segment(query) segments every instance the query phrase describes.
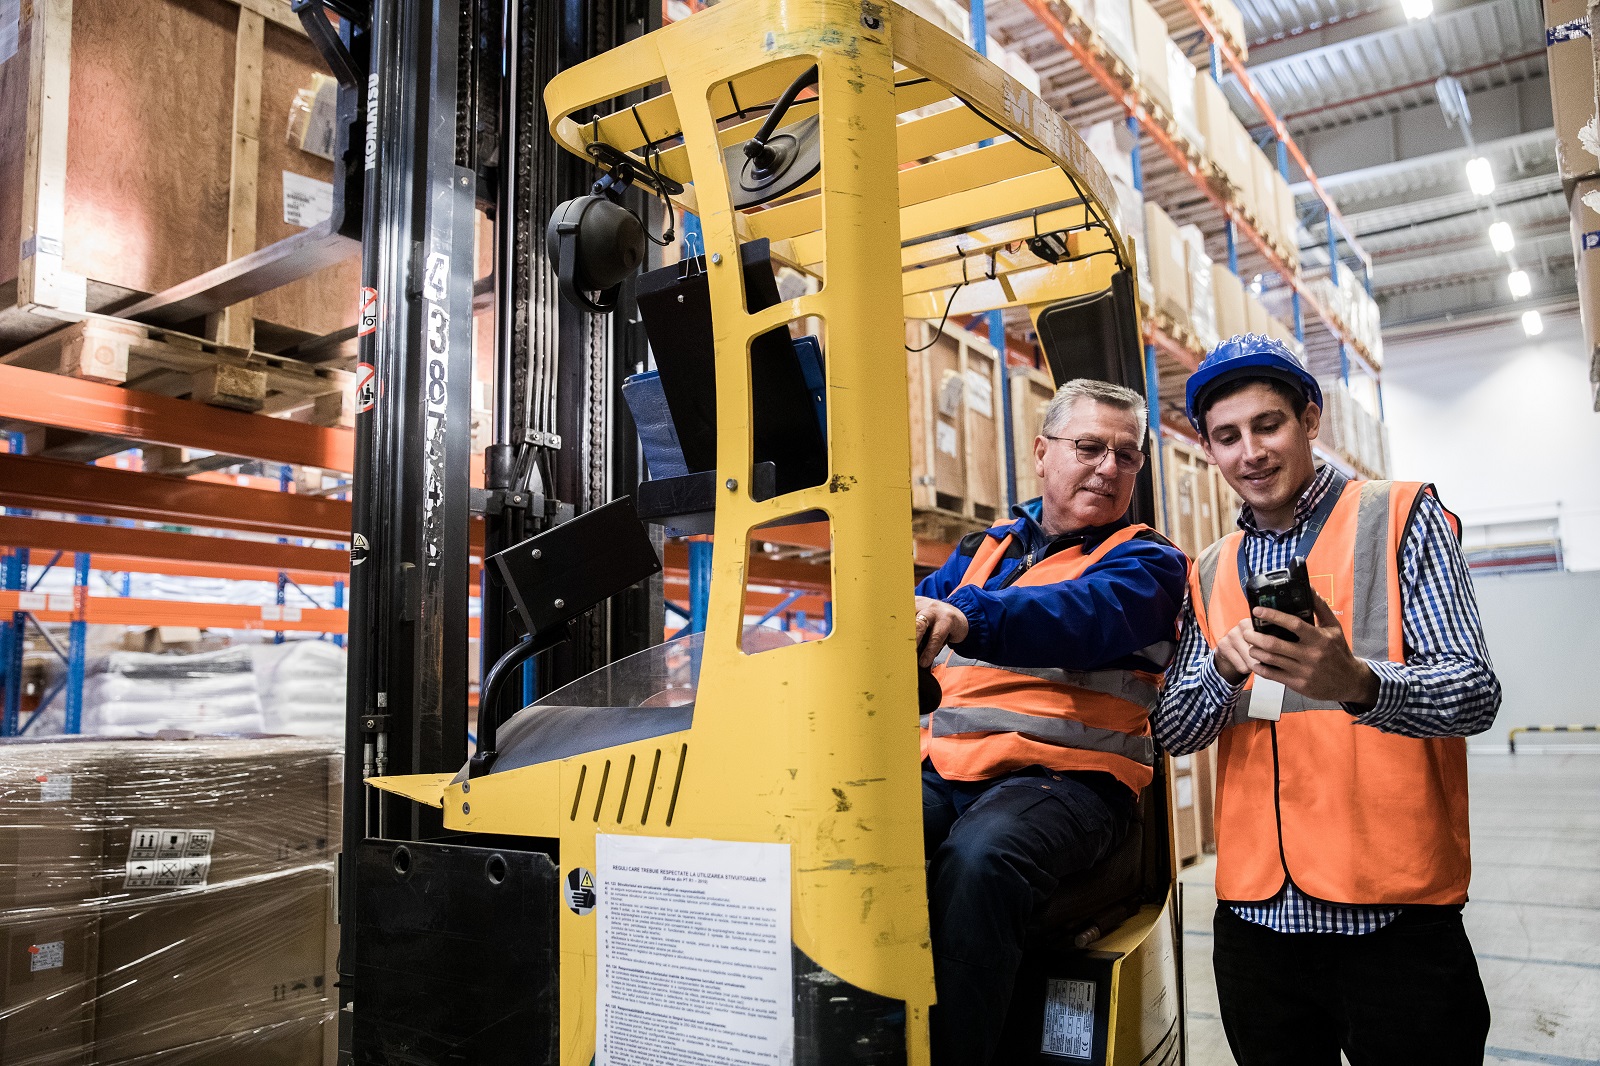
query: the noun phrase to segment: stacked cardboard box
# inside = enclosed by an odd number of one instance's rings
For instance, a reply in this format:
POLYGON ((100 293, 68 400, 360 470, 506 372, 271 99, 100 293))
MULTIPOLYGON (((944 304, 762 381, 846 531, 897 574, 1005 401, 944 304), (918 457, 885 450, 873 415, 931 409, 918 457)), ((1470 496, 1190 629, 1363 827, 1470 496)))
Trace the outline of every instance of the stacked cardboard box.
POLYGON ((1600 122, 1596 114, 1592 35, 1585 0, 1545 0, 1547 60, 1557 145, 1557 166, 1563 182, 1570 188, 1571 183, 1600 174, 1600 122))
POLYGON ((1210 77, 1200 78, 1185 52, 1169 38, 1166 43, 1167 61, 1167 77, 1172 117, 1180 137, 1187 141, 1194 152, 1204 156, 1207 149, 1207 141, 1198 119, 1197 104, 1198 82, 1203 81, 1210 82, 1210 77))
POLYGON ((1231 0, 1201 0, 1201 6, 1207 10, 1213 24, 1226 44, 1242 61, 1248 58, 1248 42, 1242 12, 1231 0))
MULTIPOLYGON (((1576 264, 1581 317, 1585 346, 1591 369, 1591 383, 1600 383, 1600 177, 1577 181, 1570 203, 1571 232, 1576 264)), ((1595 409, 1600 411, 1600 384, 1595 385, 1595 409)))
POLYGON ((338 845, 340 762, 324 741, 121 741, 0 745, 0 946, 7 952, 0 979, 0 1061, 21 1066, 214 1062, 315 1066, 327 1060, 334 1004, 330 961, 332 861, 338 845))
POLYGON ((1184 242, 1186 277, 1189 287, 1190 322, 1196 339, 1202 348, 1208 351, 1215 346, 1219 338, 1215 293, 1212 283, 1213 263, 1206 254, 1204 234, 1197 226, 1187 225, 1178 230, 1184 242))
POLYGON ((1177 324, 1186 329, 1190 327, 1189 287, 1186 245, 1176 226, 1161 208, 1148 201, 1145 205, 1145 229, 1147 245, 1143 252, 1148 262, 1153 291, 1152 307, 1156 312, 1167 315, 1177 324))
POLYGON ((1239 278, 1230 271, 1224 263, 1213 263, 1211 268, 1212 288, 1215 298, 1216 330, 1220 340, 1250 331, 1244 287, 1239 278))
POLYGON ((1171 43, 1168 28, 1163 18, 1147 0, 1130 0, 1132 36, 1137 56, 1136 68, 1139 88, 1146 101, 1156 104, 1163 114, 1170 117, 1173 113, 1169 68, 1168 47, 1171 43))

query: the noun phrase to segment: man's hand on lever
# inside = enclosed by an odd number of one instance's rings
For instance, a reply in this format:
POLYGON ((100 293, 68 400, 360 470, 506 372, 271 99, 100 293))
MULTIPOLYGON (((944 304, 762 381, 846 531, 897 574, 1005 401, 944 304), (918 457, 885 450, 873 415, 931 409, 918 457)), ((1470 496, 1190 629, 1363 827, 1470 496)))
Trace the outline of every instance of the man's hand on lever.
POLYGON ((915 599, 917 643, 920 650, 919 665, 925 668, 931 667, 935 659, 947 644, 959 643, 967 637, 969 626, 966 616, 957 608, 946 602, 918 595, 915 599))

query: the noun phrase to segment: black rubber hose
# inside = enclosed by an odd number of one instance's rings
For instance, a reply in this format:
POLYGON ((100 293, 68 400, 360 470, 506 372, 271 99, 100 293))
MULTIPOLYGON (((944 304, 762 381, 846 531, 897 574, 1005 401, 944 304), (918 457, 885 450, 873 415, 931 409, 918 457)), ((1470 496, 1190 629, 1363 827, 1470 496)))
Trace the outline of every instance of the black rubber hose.
POLYGON ((499 722, 498 705, 507 684, 517 668, 534 655, 535 647, 533 639, 529 637, 505 652, 490 668, 480 691, 477 756, 477 761, 493 754, 495 750, 496 734, 499 722))
POLYGON ((744 149, 747 157, 754 157, 764 149, 768 140, 773 136, 789 108, 800 91, 817 83, 819 75, 818 65, 813 65, 789 85, 773 106, 759 131, 751 141, 747 142, 744 149))

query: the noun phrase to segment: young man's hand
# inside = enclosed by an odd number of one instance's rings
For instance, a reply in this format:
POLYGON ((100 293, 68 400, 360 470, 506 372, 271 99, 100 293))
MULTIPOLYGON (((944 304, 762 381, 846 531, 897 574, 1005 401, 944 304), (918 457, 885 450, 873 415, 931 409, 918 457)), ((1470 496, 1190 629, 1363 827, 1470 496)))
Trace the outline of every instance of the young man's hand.
POLYGON ((941 600, 918 596, 915 599, 917 643, 922 650, 919 656, 919 665, 925 668, 931 667, 934 660, 947 644, 959 643, 968 636, 969 624, 967 618, 959 609, 941 600), (925 633, 929 635, 925 645, 923 639, 925 633))
POLYGON ((1239 623, 1222 638, 1214 652, 1214 664, 1225 681, 1236 687, 1244 682, 1250 673, 1253 665, 1250 653, 1250 646, 1243 635, 1253 629, 1252 623, 1248 618, 1239 623))
POLYGON ((1378 678, 1364 661, 1353 655, 1336 617, 1320 596, 1313 593, 1316 625, 1309 624, 1297 617, 1263 607, 1254 608, 1253 615, 1257 620, 1275 625, 1295 634, 1299 642, 1291 642, 1246 628, 1243 634, 1254 674, 1283 683, 1288 688, 1312 700, 1368 705, 1375 703, 1378 696, 1378 678))

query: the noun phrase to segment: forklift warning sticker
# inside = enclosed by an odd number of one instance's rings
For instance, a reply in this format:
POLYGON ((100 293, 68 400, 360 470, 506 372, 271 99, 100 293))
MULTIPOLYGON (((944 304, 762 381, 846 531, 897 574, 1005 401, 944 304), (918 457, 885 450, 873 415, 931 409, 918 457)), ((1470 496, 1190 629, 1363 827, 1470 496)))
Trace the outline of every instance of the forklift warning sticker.
POLYGON ((735 1066, 792 1066, 794 1055, 791 922, 791 858, 788 844, 672 839, 600 834, 596 838, 598 880, 606 886, 597 926, 598 952, 596 1066, 671 1066, 691 1062, 735 1066))
POLYGON ((374 407, 376 396, 376 371, 373 365, 365 363, 358 364, 355 382, 355 405, 358 413, 364 413, 369 411, 374 407))
POLYGON ((566 879, 565 898, 567 906, 577 915, 582 916, 589 914, 594 908, 597 900, 597 885, 592 871, 583 867, 575 867, 568 875, 566 879))
POLYGON ((378 320, 378 293, 375 287, 361 287, 358 309, 358 336, 366 336, 376 331, 378 320))
POLYGON ((173 888, 206 885, 215 833, 210 829, 184 829, 136 828, 131 833, 124 888, 173 888))
POLYGON ((1065 979, 1051 979, 1048 984, 1041 1049, 1043 1053, 1072 1059, 1089 1060, 1093 1058, 1095 985, 1092 981, 1065 979))

